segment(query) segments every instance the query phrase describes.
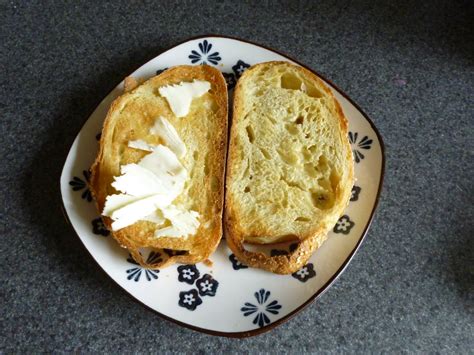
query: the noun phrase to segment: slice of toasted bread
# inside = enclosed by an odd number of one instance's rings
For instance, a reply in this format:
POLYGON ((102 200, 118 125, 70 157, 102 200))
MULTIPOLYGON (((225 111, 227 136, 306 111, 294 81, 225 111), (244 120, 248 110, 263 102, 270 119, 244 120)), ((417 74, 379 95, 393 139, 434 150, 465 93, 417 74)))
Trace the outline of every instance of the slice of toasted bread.
POLYGON ((226 186, 225 221, 228 245, 240 261, 249 266, 256 267, 283 274, 293 273, 304 265, 312 254, 325 240, 328 232, 335 224, 349 202, 353 180, 353 160, 348 137, 347 121, 339 104, 327 86, 313 73, 301 67, 285 62, 267 62, 250 67, 238 81, 234 95, 233 115, 228 154, 226 186), (268 257, 263 253, 245 250, 244 242, 256 244, 269 244, 297 239, 298 247, 288 255, 268 257))
MULTIPOLYGON (((112 232, 113 237, 119 242, 121 246, 128 249, 135 260, 143 266, 151 268, 160 268, 176 262, 183 263, 194 263, 206 260, 215 249, 222 236, 222 217, 224 189, 224 178, 227 137, 227 114, 228 104, 226 82, 219 70, 202 64, 200 66, 179 66, 172 68, 140 85, 132 80, 127 80, 127 88, 132 90, 126 92, 112 103, 103 126, 98 156, 91 169, 90 188, 100 212, 104 210, 106 197, 118 193, 112 186, 115 177, 120 175, 122 166, 138 162, 150 152, 130 147, 128 142, 140 140, 152 145, 166 145, 159 136, 150 132, 158 117, 164 117, 171 123, 186 147, 186 154, 179 160, 187 171, 189 177, 185 184, 183 192, 174 201, 187 209, 199 212, 199 226, 196 233, 185 238, 169 237, 155 237, 154 233, 158 224, 149 221, 141 220, 129 226, 112 232), (166 99, 159 94, 159 87, 195 80, 208 81, 211 86, 209 91, 202 96, 192 100, 189 113, 184 117, 176 118, 166 99), (160 253, 162 257, 146 261, 140 252, 140 248, 150 248, 154 250, 166 249, 166 253, 160 253)), ((103 217, 105 225, 112 230, 112 218, 103 217)))

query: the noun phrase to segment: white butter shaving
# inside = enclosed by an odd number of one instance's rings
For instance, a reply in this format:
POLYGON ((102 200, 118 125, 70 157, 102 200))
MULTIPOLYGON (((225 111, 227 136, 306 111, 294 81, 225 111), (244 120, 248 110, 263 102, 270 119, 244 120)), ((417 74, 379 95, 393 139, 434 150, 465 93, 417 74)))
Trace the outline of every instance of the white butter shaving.
POLYGON ((178 158, 182 158, 186 153, 186 146, 180 138, 177 132, 173 126, 169 122, 165 117, 159 117, 155 122, 154 126, 150 129, 150 133, 158 136, 162 138, 165 143, 178 157, 178 158))
POLYGON ((157 224, 161 224, 165 222, 165 220, 160 212, 160 210, 156 210, 156 211, 149 215, 142 218, 142 220, 151 222, 157 224))
POLYGON ((199 220, 198 222, 199 214, 195 211, 188 211, 177 208, 176 206, 171 205, 162 210, 165 217, 167 219, 172 223, 172 226, 162 228, 155 231, 155 237, 182 237, 186 238, 190 235, 195 234, 199 226, 199 220))
POLYGON ((172 222, 172 225, 184 236, 191 234, 195 234, 199 226, 199 222, 198 220, 199 216, 198 212, 185 210, 182 208, 171 205, 162 210, 164 217, 172 222))
POLYGON ((140 140, 129 141, 128 143, 128 147, 141 150, 148 151, 152 152, 154 150, 156 146, 148 144, 144 140, 138 139, 140 140))
POLYGON ((187 173, 186 171, 176 156, 168 147, 162 145, 158 145, 152 153, 144 157, 138 164, 142 167, 152 172, 160 178, 165 174, 175 177, 175 180, 183 180, 183 183, 187 178, 187 173))
MULTIPOLYGON (((166 194, 172 186, 172 177, 168 175, 168 179, 159 177, 148 169, 136 164, 129 164, 121 167, 122 176, 115 177, 115 181, 111 184, 116 190, 135 197, 143 197, 155 194, 166 194)), ((166 174, 160 174, 164 176, 165 178, 166 174)))
POLYGON ((182 193, 187 176, 187 172, 179 161, 174 153, 166 147, 159 144, 152 153, 147 155, 137 164, 128 164, 121 167, 121 175, 116 177, 112 185, 116 190, 124 193, 108 196, 106 199, 103 215, 111 217, 114 221, 112 225, 113 230, 121 229, 149 216, 159 208, 163 208, 170 205, 174 199, 182 193))
POLYGON ((115 195, 110 195, 106 197, 106 201, 104 209, 102 213, 105 216, 110 217, 113 211, 114 211, 136 201, 140 199, 140 197, 130 196, 132 195, 118 194, 113 194, 115 195))
POLYGON ((200 97, 209 91, 211 87, 210 83, 206 81, 195 80, 192 82, 182 82, 178 84, 165 86, 159 88, 160 95, 166 98, 171 109, 176 117, 185 117, 188 113, 193 99, 200 97))
POLYGON ((159 195, 152 195, 152 196, 141 199, 126 206, 114 211, 111 215, 111 217, 114 221, 112 224, 112 230, 117 230, 129 226, 142 219, 142 218, 151 214, 158 208, 165 206, 172 202, 167 196, 159 195))
POLYGON ((186 148, 173 126, 164 117, 159 117, 154 126, 150 131, 153 134, 158 134, 170 147, 162 145, 152 146, 142 140, 129 141, 129 147, 152 152, 143 158, 136 164, 129 164, 121 166, 121 175, 114 177, 113 187, 122 194, 107 195, 102 215, 112 218, 112 229, 115 231, 131 225, 141 220, 162 224, 168 221, 172 225, 155 230, 155 237, 177 237, 186 238, 190 235, 195 234, 199 226, 199 214, 195 211, 188 211, 183 208, 172 205, 173 201, 183 192, 188 175, 186 170, 177 157, 186 154, 186 148))

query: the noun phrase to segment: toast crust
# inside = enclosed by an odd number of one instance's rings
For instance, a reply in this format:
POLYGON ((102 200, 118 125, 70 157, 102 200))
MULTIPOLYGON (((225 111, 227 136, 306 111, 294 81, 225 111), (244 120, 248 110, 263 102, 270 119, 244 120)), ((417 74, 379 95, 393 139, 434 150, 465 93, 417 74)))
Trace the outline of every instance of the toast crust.
MULTIPOLYGON (((182 163, 188 171, 190 178, 186 184, 185 190, 177 200, 189 207, 200 213, 200 225, 195 235, 186 238, 154 237, 153 232, 157 225, 150 222, 140 221, 132 225, 116 231, 112 231, 110 218, 102 216, 104 224, 122 247, 128 249, 134 260, 144 267, 153 269, 162 268, 174 263, 196 263, 207 259, 215 250, 222 236, 222 219, 224 195, 224 180, 227 137, 227 120, 228 100, 226 83, 220 71, 207 65, 193 66, 184 65, 171 68, 139 85, 136 80, 126 79, 126 92, 113 102, 104 122, 98 155, 91 168, 90 189, 99 211, 103 212, 106 196, 117 192, 111 187, 114 176, 120 175, 120 166, 124 164, 135 163, 148 153, 128 148, 127 141, 134 139, 142 139, 158 116, 164 116, 172 123, 188 149, 182 163), (183 118, 175 118, 166 100, 159 96, 158 88, 167 85, 194 80, 205 80, 211 84, 211 90, 200 98, 193 100, 189 114, 183 118), (160 252, 160 259, 148 263, 139 251, 144 247, 160 252)), ((158 138, 147 136, 147 139, 157 139, 154 143, 159 144, 158 138)))
POLYGON ((238 259, 243 263, 249 266, 263 269, 280 274, 289 274, 295 272, 306 264, 308 260, 315 250, 320 247, 327 238, 327 234, 332 228, 348 204, 354 178, 354 171, 352 153, 347 137, 348 131, 348 124, 341 107, 331 91, 318 76, 306 69, 286 62, 268 62, 255 65, 245 71, 237 83, 234 93, 233 115, 228 152, 226 186, 226 196, 224 218, 226 233, 226 238, 228 245, 238 259), (341 181, 334 189, 334 205, 327 212, 321 220, 315 220, 310 227, 297 233, 275 234, 275 228, 261 220, 251 224, 245 223, 241 197, 235 191, 234 185, 238 183, 242 167, 235 163, 242 157, 242 145, 238 143, 238 136, 242 127, 238 124, 248 116, 249 108, 245 106, 248 99, 245 94, 248 85, 253 81, 258 91, 258 80, 261 80, 261 72, 273 71, 285 72, 290 71, 297 74, 315 87, 327 101, 331 116, 337 121, 338 133, 337 138, 341 143, 340 154, 344 167, 341 181), (298 247, 287 255, 279 256, 268 256, 264 253, 245 250, 244 243, 259 244, 270 244, 291 240, 298 240, 298 247))

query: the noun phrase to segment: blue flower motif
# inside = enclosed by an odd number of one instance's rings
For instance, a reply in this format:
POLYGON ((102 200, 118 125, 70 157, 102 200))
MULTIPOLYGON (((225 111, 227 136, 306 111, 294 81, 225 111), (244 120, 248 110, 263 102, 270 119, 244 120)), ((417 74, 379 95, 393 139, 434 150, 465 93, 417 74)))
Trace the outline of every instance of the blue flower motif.
MULTIPOLYGON (((158 275, 159 271, 158 269, 154 270, 143 268, 130 256, 126 259, 130 263, 136 265, 135 267, 126 270, 128 280, 133 280, 137 283, 140 279, 142 273, 144 273, 148 281, 152 281, 152 279, 158 279, 158 275)), ((157 252, 151 252, 148 256, 146 262, 149 264, 160 262, 162 261, 161 254, 157 252)))
POLYGON ((234 254, 232 254, 229 256, 229 260, 231 261, 233 269, 236 270, 243 269, 247 269, 248 267, 248 266, 243 264, 236 258, 234 254))
POLYGON ((365 155, 359 150, 357 148, 368 150, 371 148, 371 144, 373 143, 373 140, 368 138, 368 136, 364 136, 359 142, 358 139, 358 133, 349 132, 349 140, 352 146, 356 145, 354 146, 356 147, 352 149, 355 161, 358 163, 363 159, 365 158, 365 155))
POLYGON ((270 292, 263 289, 258 290, 254 295, 257 300, 258 304, 257 305, 247 302, 244 305, 241 309, 245 317, 246 317, 255 313, 257 314, 253 320, 253 324, 258 324, 259 327, 262 327, 270 323, 270 320, 266 313, 270 313, 274 315, 279 314, 279 311, 282 307, 276 299, 268 303, 267 302, 270 296, 270 292))
POLYGON ((182 265, 177 268, 178 274, 178 279, 180 282, 184 282, 192 285, 196 279, 198 279, 200 275, 199 271, 195 265, 182 265))
POLYGON ((186 291, 180 292, 178 304, 182 307, 186 308, 189 310, 193 311, 204 301, 198 296, 208 296, 215 297, 218 288, 219 282, 213 278, 210 274, 204 274, 199 280, 200 273, 195 265, 182 265, 177 268, 178 272, 178 280, 192 285, 196 280, 196 288, 186 291))
POLYGON ((169 257, 176 256, 184 255, 188 252, 184 250, 182 250, 164 249, 163 250, 169 257))
POLYGON ((90 202, 92 201, 92 196, 87 184, 90 178, 90 171, 86 170, 83 170, 83 172, 84 180, 78 177, 74 176, 72 180, 68 183, 72 188, 73 191, 79 191, 83 190, 82 195, 81 193, 81 198, 90 202))
POLYGON ((235 74, 236 78, 239 78, 243 73, 246 69, 250 67, 250 65, 241 60, 238 60, 238 61, 232 68, 235 74))
POLYGON ((351 192, 351 196, 350 201, 352 201, 353 202, 358 200, 360 192, 361 192, 361 187, 357 186, 354 185, 351 192))
POLYGON ((219 282, 216 280, 210 275, 209 274, 205 274, 202 278, 196 281, 196 285, 200 296, 210 296, 212 297, 215 296, 218 286, 219 282))
POLYGON ((156 71, 156 75, 158 75, 167 70, 169 68, 162 68, 164 69, 160 69, 156 71))
POLYGON ((278 256, 287 255, 297 249, 298 243, 293 243, 289 245, 289 250, 273 249, 270 251, 270 255, 273 256, 278 256))
POLYGON ((234 74, 232 73, 222 73, 226 81, 227 86, 228 90, 230 90, 234 88, 236 84, 236 78, 234 74))
POLYGON ((288 255, 289 253, 288 251, 284 250, 277 249, 273 249, 270 251, 270 255, 273 257, 274 256, 279 256, 288 255))
POLYGON ((199 296, 197 290, 193 289, 192 289, 188 291, 181 291, 179 294, 179 303, 178 301, 179 306, 186 308, 189 310, 194 311, 201 303, 202 305, 202 300, 199 296))
POLYGON ((350 231, 353 227, 355 224, 354 222, 350 220, 349 216, 345 215, 342 215, 332 230, 336 233, 341 233, 346 235, 350 233, 350 231))
POLYGON ((292 276, 302 282, 306 282, 307 281, 315 276, 316 276, 316 271, 314 270, 314 266, 312 263, 308 263, 308 264, 304 266, 299 270, 292 274, 292 276))
POLYGON ((193 49, 188 57, 191 61, 192 65, 200 62, 200 64, 207 64, 208 61, 216 66, 221 59, 219 52, 216 52, 209 54, 212 48, 212 44, 205 40, 198 44, 200 53, 194 50, 193 49))
POLYGON ((101 235, 105 237, 109 236, 110 232, 105 226, 101 217, 99 217, 91 221, 93 233, 97 235, 101 235))

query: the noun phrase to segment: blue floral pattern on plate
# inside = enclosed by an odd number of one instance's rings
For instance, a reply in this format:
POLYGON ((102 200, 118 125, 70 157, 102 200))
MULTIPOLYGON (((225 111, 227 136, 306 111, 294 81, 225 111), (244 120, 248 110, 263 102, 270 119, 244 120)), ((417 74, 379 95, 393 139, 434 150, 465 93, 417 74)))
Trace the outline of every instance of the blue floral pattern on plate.
POLYGON ((110 232, 106 227, 101 217, 97 217, 99 218, 96 218, 91 221, 92 229, 93 233, 97 235, 100 235, 106 237, 110 235, 110 232))
POLYGON ((270 296, 270 291, 266 291, 265 289, 260 289, 257 293, 256 291, 254 295, 257 300, 257 304, 246 302, 242 308, 241 306, 241 311, 245 317, 256 313, 255 317, 253 320, 253 324, 258 324, 259 327, 263 327, 271 322, 268 313, 275 315, 277 315, 282 307, 277 300, 273 300, 268 303, 267 302, 270 296))
POLYGON ((359 186, 354 185, 351 192, 351 196, 350 201, 353 202, 357 201, 359 197, 359 195, 361 191, 361 187, 359 186))
POLYGON ((72 188, 73 191, 80 191, 82 190, 81 198, 89 202, 93 201, 92 200, 92 196, 90 191, 88 187, 88 183, 90 178, 90 171, 86 170, 82 171, 84 178, 84 180, 76 176, 74 176, 72 180, 68 183, 72 188))
POLYGON ((162 73, 168 69, 167 67, 165 68, 156 70, 156 75, 158 75, 162 73))
POLYGON ((243 264, 236 258, 234 254, 230 254, 229 256, 229 260, 231 261, 233 269, 236 270, 244 269, 248 269, 248 266, 243 264))
POLYGON ((204 274, 199 280, 200 273, 196 266, 197 265, 182 265, 177 267, 178 275, 178 281, 193 285, 196 280, 195 287, 197 288, 180 292, 179 295, 178 305, 192 311, 194 311, 203 301, 201 297, 207 296, 214 297, 216 294, 218 288, 219 282, 213 278, 210 274, 204 274))
POLYGON ((199 278, 200 274, 200 272, 199 271, 195 265, 181 265, 177 267, 178 275, 178 279, 180 282, 184 282, 189 284, 193 284, 195 280, 199 278))
POLYGON ((308 263, 299 270, 292 274, 292 277, 302 282, 306 282, 310 279, 316 276, 316 270, 315 272, 313 263, 308 263))
POLYGON ((224 72, 222 73, 226 81, 227 86, 228 90, 230 90, 234 88, 236 84, 236 78, 234 73, 224 73, 224 72))
POLYGON ((211 43, 206 40, 198 44, 199 52, 193 49, 188 57, 190 59, 192 64, 208 64, 208 62, 212 64, 217 65, 222 59, 218 51, 211 53, 210 52, 213 46, 211 43))
MULTIPOLYGON (((158 275, 160 271, 158 269, 154 270, 141 267, 130 255, 127 259, 128 262, 136 266, 126 270, 128 280, 133 280, 137 283, 140 279, 142 274, 145 274, 147 281, 150 281, 158 279, 158 275)), ((148 256, 146 262, 149 264, 161 262, 162 258, 160 253, 152 251, 148 256)))
POLYGON ((198 290, 200 296, 211 296, 211 297, 215 296, 218 286, 219 283, 210 275, 209 274, 205 274, 202 278, 197 280, 196 282, 196 286, 198 290))
POLYGON ((358 163, 363 159, 365 158, 365 156, 359 149, 369 150, 371 147, 372 142, 373 144, 373 140, 368 138, 368 136, 364 136, 359 142, 358 139, 358 133, 356 132, 349 132, 349 140, 353 148, 352 147, 355 162, 358 163))
POLYGON ((347 235, 348 235, 355 224, 352 220, 351 222, 349 215, 344 215, 342 216, 341 216, 336 224, 333 229, 334 233, 341 233, 347 235))
POLYGON ((238 60, 238 61, 232 68, 235 74, 236 79, 240 78, 240 77, 246 69, 250 67, 250 64, 247 63, 241 60, 238 60))
POLYGON ((198 292, 196 289, 192 289, 188 291, 181 291, 179 294, 179 300, 178 302, 179 306, 183 307, 191 311, 193 311, 203 302, 201 298, 199 297, 198 292))

